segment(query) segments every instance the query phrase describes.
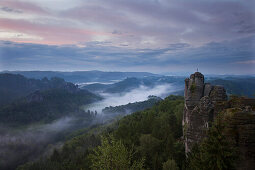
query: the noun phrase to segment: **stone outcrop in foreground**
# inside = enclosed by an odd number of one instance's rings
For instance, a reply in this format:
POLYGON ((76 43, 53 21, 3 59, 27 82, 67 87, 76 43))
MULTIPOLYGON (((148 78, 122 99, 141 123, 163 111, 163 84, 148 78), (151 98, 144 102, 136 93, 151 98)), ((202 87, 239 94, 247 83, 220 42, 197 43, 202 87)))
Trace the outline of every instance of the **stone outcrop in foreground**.
POLYGON ((227 96, 224 87, 220 86, 213 86, 210 84, 204 82, 204 76, 200 72, 196 72, 185 80, 185 92, 184 96, 185 100, 183 123, 185 138, 185 152, 189 152, 193 144, 201 141, 205 136, 205 130, 210 126, 210 122, 212 122, 217 114, 216 114, 214 105, 219 102, 227 101, 227 96))
POLYGON ((255 99, 240 98, 232 99, 227 101, 226 91, 223 86, 213 86, 207 83, 204 83, 204 75, 198 72, 196 72, 185 80, 185 93, 184 95, 185 103, 183 119, 183 130, 185 146, 185 152, 189 153, 195 143, 199 143, 202 139, 206 137, 206 132, 218 114, 223 114, 224 120, 228 121, 227 122, 227 135, 231 140, 235 141, 235 145, 238 147, 240 154, 240 163, 238 163, 237 169, 247 170, 251 169, 255 167, 255 103, 255 99))

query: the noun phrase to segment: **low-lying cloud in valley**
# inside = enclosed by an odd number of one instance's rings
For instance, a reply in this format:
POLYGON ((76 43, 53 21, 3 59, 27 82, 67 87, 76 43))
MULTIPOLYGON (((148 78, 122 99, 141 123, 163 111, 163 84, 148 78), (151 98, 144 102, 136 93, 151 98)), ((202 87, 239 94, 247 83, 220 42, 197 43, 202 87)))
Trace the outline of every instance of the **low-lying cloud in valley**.
POLYGON ((65 117, 58 120, 48 124, 30 126, 19 130, 14 130, 3 128, 5 127, 0 127, 0 169, 6 169, 7 167, 11 169, 16 167, 18 164, 37 159, 43 155, 47 155, 56 147, 63 144, 61 139, 65 136, 67 131, 71 130, 75 125, 75 117, 65 117))
MULTIPOLYGON (((17 130, 8 129, 0 126, 0 169, 6 167, 15 168, 19 164, 23 164, 24 162, 31 161, 38 159, 42 156, 45 156, 52 152, 54 148, 61 146, 65 140, 67 135, 70 134, 76 130, 83 128, 87 128, 96 123, 104 123, 108 121, 113 119, 116 115, 112 114, 106 115, 101 114, 95 117, 94 117, 93 121, 88 121, 84 115, 84 119, 81 120, 82 117, 64 117, 51 123, 37 125, 33 125, 17 130)), ((101 101, 87 106, 85 106, 86 110, 97 111, 99 114, 105 107, 112 106, 117 106, 147 100, 148 96, 152 95, 157 96, 163 98, 176 91, 182 89, 173 84, 162 84, 153 87, 141 86, 128 92, 122 93, 100 93, 105 98, 101 101)))
POLYGON ((148 100, 148 96, 152 95, 163 98, 174 92, 181 90, 183 88, 177 86, 173 84, 161 84, 163 85, 158 85, 154 87, 142 86, 125 93, 101 93, 100 95, 104 97, 104 100, 101 101, 93 104, 86 107, 86 110, 90 110, 94 111, 96 110, 99 114, 105 107, 114 106, 125 105, 125 104, 137 102, 142 101, 148 100))

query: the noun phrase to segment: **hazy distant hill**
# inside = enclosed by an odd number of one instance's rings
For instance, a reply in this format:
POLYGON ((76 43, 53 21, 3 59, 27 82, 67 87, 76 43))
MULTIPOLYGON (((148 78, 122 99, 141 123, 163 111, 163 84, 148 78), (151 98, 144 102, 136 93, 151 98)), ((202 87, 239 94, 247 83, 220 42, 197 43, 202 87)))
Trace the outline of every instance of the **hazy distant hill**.
POLYGON ((83 105, 93 103, 101 98, 89 92, 82 90, 72 93, 65 89, 51 89, 41 92, 37 91, 29 95, 28 96, 8 105, 0 107, 0 120, 1 124, 14 125, 14 126, 23 125, 27 125, 31 123, 41 122, 42 123, 48 123, 55 120, 65 116, 69 116, 74 117, 80 116, 84 118, 91 116, 79 108, 79 107, 83 105))
POLYGON ((142 101, 141 102, 129 103, 125 105, 123 105, 112 107, 112 106, 104 108, 102 111, 103 113, 108 114, 119 114, 124 115, 135 112, 144 110, 148 108, 150 108, 157 103, 162 100, 161 98, 154 96, 150 96, 149 95, 148 100, 142 101))
POLYGON ((52 77, 50 80, 46 78, 41 79, 43 80, 35 79, 29 79, 21 75, 12 74, 6 73, 2 74, 0 74, 0 97, 1 95, 0 101, 0 105, 6 104, 11 102, 19 98, 24 97, 33 92, 37 90, 59 89, 65 89, 71 92, 75 92, 75 91, 79 90, 78 87, 71 83, 67 82, 63 79, 55 77, 52 77))
POLYGON ((120 80, 124 79, 128 77, 137 77, 139 78, 147 76, 156 76, 156 74, 154 74, 146 72, 113 72, 93 71, 80 71, 68 72, 48 71, 5 71, 8 73, 16 74, 20 74, 28 78, 32 78, 41 79, 45 77, 49 78, 56 77, 62 78, 66 81, 72 82, 75 83, 94 82, 107 82, 116 80, 120 80))
POLYGON ((115 93, 121 93, 128 92, 132 90, 141 86, 145 86, 153 88, 154 87, 158 85, 174 84, 174 85, 178 86, 178 90, 180 88, 184 88, 183 83, 185 77, 167 76, 150 76, 146 77, 140 78, 135 78, 133 77, 127 78, 119 82, 111 84, 104 84, 96 83, 83 86, 82 89, 86 89, 92 92, 96 92, 115 93))
MULTIPOLYGON (((171 84, 175 85, 176 88, 179 88, 172 94, 179 95, 183 95, 184 93, 183 89, 184 89, 183 83, 185 79, 185 77, 181 76, 147 76, 149 77, 137 78, 127 78, 119 82, 111 84, 104 84, 96 83, 83 86, 82 88, 94 92, 117 93, 121 93, 130 91, 143 85, 144 86, 150 87, 152 88, 156 86, 156 85, 171 84)), ((222 77, 223 76, 218 77, 214 76, 207 79, 205 81, 210 83, 214 85, 220 85, 224 86, 227 91, 228 94, 241 95, 249 97, 254 97, 255 91, 255 77, 247 76, 236 76, 228 77, 230 76, 222 77)))
POLYGON ((65 115, 78 110, 79 106, 91 103, 97 101, 102 98, 86 90, 79 89, 77 86, 72 83, 63 81, 63 79, 54 77, 49 80, 46 78, 41 79, 43 80, 25 78, 24 76, 11 74, 0 74, 0 121, 4 123, 10 123, 23 124, 44 120, 49 121, 57 119, 65 115))
POLYGON ((0 155, 0 169, 14 169, 18 165, 34 158, 35 159, 40 155, 49 150, 49 144, 55 144, 60 141, 63 141, 66 135, 79 128, 85 128, 89 126, 95 118, 93 113, 84 111, 81 106, 92 103, 101 99, 102 98, 86 90, 79 89, 78 87, 72 83, 63 81, 64 79, 54 77, 50 79, 44 78, 42 80, 34 79, 29 79, 21 75, 7 74, 0 74, 0 155))
POLYGON ((237 95, 251 97, 255 97, 255 78, 250 77, 244 78, 233 77, 229 77, 225 79, 218 79, 210 81, 211 84, 216 85, 223 85, 226 90, 228 94, 232 94, 237 95))

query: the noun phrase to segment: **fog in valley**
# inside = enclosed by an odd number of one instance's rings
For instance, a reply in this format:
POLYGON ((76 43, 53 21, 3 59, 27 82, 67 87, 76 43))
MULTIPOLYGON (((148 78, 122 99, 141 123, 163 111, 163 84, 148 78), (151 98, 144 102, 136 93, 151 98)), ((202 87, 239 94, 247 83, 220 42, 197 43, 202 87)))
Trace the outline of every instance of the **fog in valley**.
POLYGON ((98 124, 105 123, 105 119, 109 120, 113 119, 115 115, 110 115, 106 116, 102 115, 102 110, 106 107, 123 105, 140 101, 144 101, 148 99, 148 96, 152 95, 157 96, 163 98, 167 96, 172 93, 181 89, 176 86, 172 84, 164 84, 153 87, 141 86, 128 92, 124 93, 103 93, 99 94, 103 97, 103 100, 89 105, 85 105, 84 110, 97 111, 98 115, 94 117, 94 121, 88 121, 84 116, 84 121, 80 118, 74 117, 64 117, 58 120, 51 123, 46 124, 30 125, 26 127, 19 129, 9 129, 6 127, 0 127, 0 169, 7 169, 7 167, 11 169, 24 162, 36 160, 43 156, 44 157, 52 153, 54 148, 59 148, 64 142, 66 140, 66 136, 77 130, 89 127, 94 124, 98 124))
POLYGON ((14 129, 9 129, 5 127, 0 127, 0 169, 6 169, 7 167, 11 169, 15 167, 16 165, 21 163, 25 161, 29 161, 39 159, 40 156, 46 156, 52 152, 54 147, 55 148, 60 146, 64 143, 61 142, 64 138, 65 133, 74 128, 75 118, 69 117, 65 117, 53 122, 48 124, 38 125, 32 125, 25 128, 18 129, 12 130, 14 129))
POLYGON ((100 93, 100 94, 104 99, 101 101, 92 104, 85 107, 86 110, 97 111, 99 114, 105 107, 114 106, 125 105, 125 104, 148 100, 146 99, 151 95, 159 97, 164 98, 173 93, 182 89, 182 87, 179 87, 173 84, 162 84, 156 86, 152 88, 147 86, 141 86, 130 91, 131 92, 121 93, 100 93))

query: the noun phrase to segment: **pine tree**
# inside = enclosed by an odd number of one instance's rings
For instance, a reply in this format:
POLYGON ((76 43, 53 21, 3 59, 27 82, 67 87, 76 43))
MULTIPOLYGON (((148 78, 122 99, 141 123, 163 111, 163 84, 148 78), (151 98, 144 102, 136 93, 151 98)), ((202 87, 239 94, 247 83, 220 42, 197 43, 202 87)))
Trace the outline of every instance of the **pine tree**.
POLYGON ((194 147, 188 157, 188 161, 189 163, 188 167, 191 169, 198 170, 228 170, 235 169, 235 163, 238 157, 237 154, 237 150, 234 146, 231 139, 227 138, 225 134, 224 134, 226 126, 225 125, 221 118, 217 118, 212 127, 208 130, 207 137, 202 141, 200 145, 194 147))

